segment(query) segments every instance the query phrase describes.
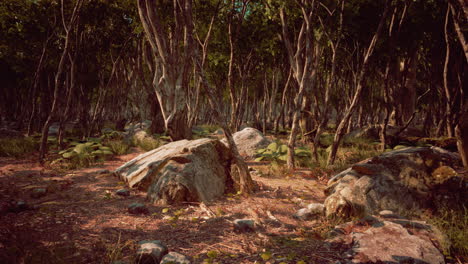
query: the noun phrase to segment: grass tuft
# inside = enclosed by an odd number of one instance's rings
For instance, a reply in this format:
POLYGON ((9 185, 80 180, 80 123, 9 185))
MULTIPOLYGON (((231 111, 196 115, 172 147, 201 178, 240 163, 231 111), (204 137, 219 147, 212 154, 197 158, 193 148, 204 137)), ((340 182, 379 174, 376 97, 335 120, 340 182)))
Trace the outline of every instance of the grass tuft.
POLYGON ((116 139, 118 140, 109 140, 104 143, 105 146, 108 146, 115 155, 122 155, 127 154, 130 148, 130 145, 129 145, 122 140, 116 139))
POLYGON ((38 151, 39 145, 33 138, 28 137, 24 138, 4 138, 0 139, 0 156, 5 157, 12 157, 19 158, 31 153, 31 152, 38 151))

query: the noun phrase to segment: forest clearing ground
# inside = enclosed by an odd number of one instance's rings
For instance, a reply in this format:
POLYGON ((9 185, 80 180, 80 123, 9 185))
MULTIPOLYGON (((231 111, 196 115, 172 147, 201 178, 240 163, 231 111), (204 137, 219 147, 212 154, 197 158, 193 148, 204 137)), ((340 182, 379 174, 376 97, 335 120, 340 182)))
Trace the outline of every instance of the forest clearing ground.
MULTIPOLYGON (((124 183, 110 174, 97 174, 99 170, 107 169, 111 171, 142 152, 135 150, 130 154, 119 156, 94 167, 68 171, 57 171, 39 166, 36 157, 22 159, 0 158, 0 197, 2 202, 23 200, 37 208, 17 213, 10 213, 0 216, 0 258, 7 263, 49 263, 109 263, 115 260, 130 260, 134 255, 136 243, 141 240, 154 239, 164 241, 171 251, 176 251, 195 258, 193 263, 201 263, 205 260, 215 263, 268 263, 269 258, 284 259, 284 263, 295 263, 302 260, 306 263, 330 263, 340 259, 340 250, 322 241, 323 224, 318 221, 301 221, 294 218, 294 213, 308 203, 323 202, 325 183, 316 179, 306 170, 301 170, 287 177, 260 176, 254 173, 252 178, 259 184, 259 191, 247 198, 237 194, 230 194, 207 205, 214 215, 210 216, 195 203, 179 206, 164 206, 152 205, 145 202, 145 193, 131 189, 131 197, 115 196, 115 191, 124 187, 124 183), (260 224, 255 233, 234 233, 231 221, 239 218, 255 219, 260 224), (127 212, 127 206, 134 202, 147 204, 150 213, 146 215, 132 215, 127 212), (40 187, 48 189, 47 196, 36 199, 30 197, 31 189, 40 187)), ((259 171, 265 170, 267 165, 250 163, 251 167, 259 171)))

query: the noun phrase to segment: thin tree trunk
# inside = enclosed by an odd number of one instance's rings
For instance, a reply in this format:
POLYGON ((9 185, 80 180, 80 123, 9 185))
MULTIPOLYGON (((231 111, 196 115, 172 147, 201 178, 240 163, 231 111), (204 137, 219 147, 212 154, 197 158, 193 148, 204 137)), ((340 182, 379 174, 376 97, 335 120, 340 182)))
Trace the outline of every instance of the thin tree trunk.
POLYGON ((454 137, 454 132, 452 106, 452 92, 449 86, 448 79, 449 64, 450 56, 450 44, 448 30, 449 18, 450 8, 448 5, 447 9, 445 21, 444 29, 446 48, 446 53, 444 65, 443 76, 443 80, 445 95, 445 117, 446 121, 447 133, 449 137, 454 137))
POLYGON ((367 72, 369 60, 373 53, 376 43, 379 38, 383 28, 390 6, 391 0, 387 0, 383 14, 381 18, 376 32, 373 37, 371 41, 364 57, 363 63, 358 77, 358 82, 356 90, 350 106, 349 107, 346 112, 345 115, 338 126, 336 132, 330 153, 327 161, 328 165, 332 165, 334 163, 339 145, 345 133, 347 126, 360 98, 363 88, 365 79, 364 77, 367 72))
POLYGON ((54 89, 52 106, 47 119, 42 129, 42 134, 40 148, 39 161, 43 163, 45 156, 47 152, 47 142, 49 130, 52 121, 55 117, 56 113, 58 109, 58 100, 61 83, 61 79, 63 70, 66 62, 69 49, 71 34, 71 30, 75 23, 77 22, 79 14, 83 1, 84 0, 78 0, 76 1, 68 26, 65 22, 64 11, 63 13, 64 5, 64 0, 62 0, 61 3, 63 25, 66 33, 64 46, 56 74, 55 73, 54 89))

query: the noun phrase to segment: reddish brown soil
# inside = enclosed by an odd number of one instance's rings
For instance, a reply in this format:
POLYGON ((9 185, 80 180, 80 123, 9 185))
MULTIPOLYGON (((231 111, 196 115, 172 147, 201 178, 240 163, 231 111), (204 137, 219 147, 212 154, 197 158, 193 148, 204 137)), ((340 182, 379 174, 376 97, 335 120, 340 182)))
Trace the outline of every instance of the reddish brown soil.
POLYGON ((323 183, 308 171, 299 171, 290 177, 254 176, 260 189, 248 198, 237 195, 229 195, 217 201, 207 205, 213 215, 200 208, 199 204, 188 204, 177 206, 159 206, 145 202, 145 193, 131 189, 131 196, 126 198, 115 195, 115 191, 124 187, 122 182, 111 174, 100 175, 95 172, 104 169, 113 170, 140 153, 136 152, 113 159, 95 167, 69 171, 59 171, 40 166, 34 157, 27 159, 0 158, 0 203, 22 200, 35 208, 17 213, 5 213, 0 216, 0 263, 110 263, 115 260, 131 262, 134 256, 136 242, 147 239, 164 241, 170 249, 192 257, 195 263, 201 263, 208 258, 206 252, 215 251, 217 255, 211 263, 279 263, 278 259, 290 264, 302 260, 306 263, 333 263, 340 258, 340 251, 335 246, 324 243, 321 237, 327 227, 319 222, 295 220, 292 215, 301 207, 300 203, 324 202, 323 183), (253 218, 260 224, 255 233, 235 233, 231 221, 238 218, 253 218), (149 207, 150 214, 137 216, 127 213, 127 206, 134 202, 144 203, 149 207), (31 189, 42 187, 49 189, 47 195, 38 199, 30 198, 31 189), (266 250, 271 252, 272 259, 263 261, 260 255, 266 250))

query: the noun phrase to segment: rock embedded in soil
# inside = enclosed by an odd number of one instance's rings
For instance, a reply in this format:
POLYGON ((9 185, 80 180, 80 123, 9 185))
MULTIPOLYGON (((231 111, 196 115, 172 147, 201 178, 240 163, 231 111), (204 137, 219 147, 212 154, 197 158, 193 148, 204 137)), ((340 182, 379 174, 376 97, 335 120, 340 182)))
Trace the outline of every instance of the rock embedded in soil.
POLYGON ((31 207, 24 201, 17 201, 13 203, 9 211, 12 212, 17 213, 31 209, 31 207))
POLYGON ((143 240, 138 243, 138 247, 136 257, 136 263, 141 264, 159 264, 163 257, 165 255, 168 253, 168 249, 166 245, 164 245, 161 241, 157 240, 143 240))
POLYGON ((230 174, 231 158, 229 149, 216 139, 204 138, 190 141, 186 140, 176 141, 162 146, 149 152, 145 153, 126 163, 115 171, 115 174, 127 183, 131 187, 136 187, 143 191, 147 191, 147 197, 152 202, 156 202, 160 204, 175 204, 185 202, 206 202, 211 201, 223 195, 229 186, 232 186, 232 179, 230 174))
POLYGON ((348 222, 335 227, 332 233, 334 235, 326 242, 337 243, 341 244, 350 249, 344 254, 347 258, 345 263, 417 263, 440 264, 445 263, 444 258, 439 249, 435 247, 433 241, 437 241, 441 245, 446 242, 439 236, 440 231, 436 228, 421 221, 412 221, 413 225, 401 225, 398 220, 390 220, 375 216, 369 216, 354 222, 348 222))
POLYGON ((253 232, 255 229, 255 221, 250 219, 237 219, 233 221, 234 226, 234 230, 238 232, 253 232))
POLYGON ((117 190, 115 194, 121 196, 125 197, 129 197, 130 195, 130 191, 126 189, 120 189, 118 190, 117 190))
POLYGON ((452 168, 460 163, 458 155, 436 147, 422 147, 420 148, 408 148, 385 153, 354 165, 350 168, 336 175, 330 179, 326 191, 327 197, 325 201, 326 215, 346 217, 368 214, 376 214, 383 210, 388 210, 414 213, 421 210, 442 208, 461 201, 468 195, 462 178, 455 174, 452 168))
POLYGON ((182 254, 175 252, 169 252, 168 254, 164 256, 160 263, 161 264, 189 264, 191 263, 189 258, 186 256, 182 254))
POLYGON ((96 171, 96 174, 100 175, 104 174, 108 174, 112 172, 111 171, 106 169, 104 169, 96 171))
POLYGON ((139 203, 131 203, 128 208, 128 212, 131 214, 148 214, 149 212, 148 208, 143 204, 139 203))
POLYGON ((33 198, 37 198, 35 199, 43 197, 47 194, 47 189, 45 188, 36 188, 32 190, 30 196, 33 198))
POLYGON ((325 214, 324 213, 324 206, 323 204, 315 203, 311 203, 313 204, 309 204, 306 208, 299 209, 294 216, 296 218, 302 220, 311 220, 320 217, 325 214))
POLYGON ((399 215, 394 213, 393 211, 388 210, 384 210, 379 212, 379 216, 385 218, 391 218, 402 219, 403 217, 399 215))

